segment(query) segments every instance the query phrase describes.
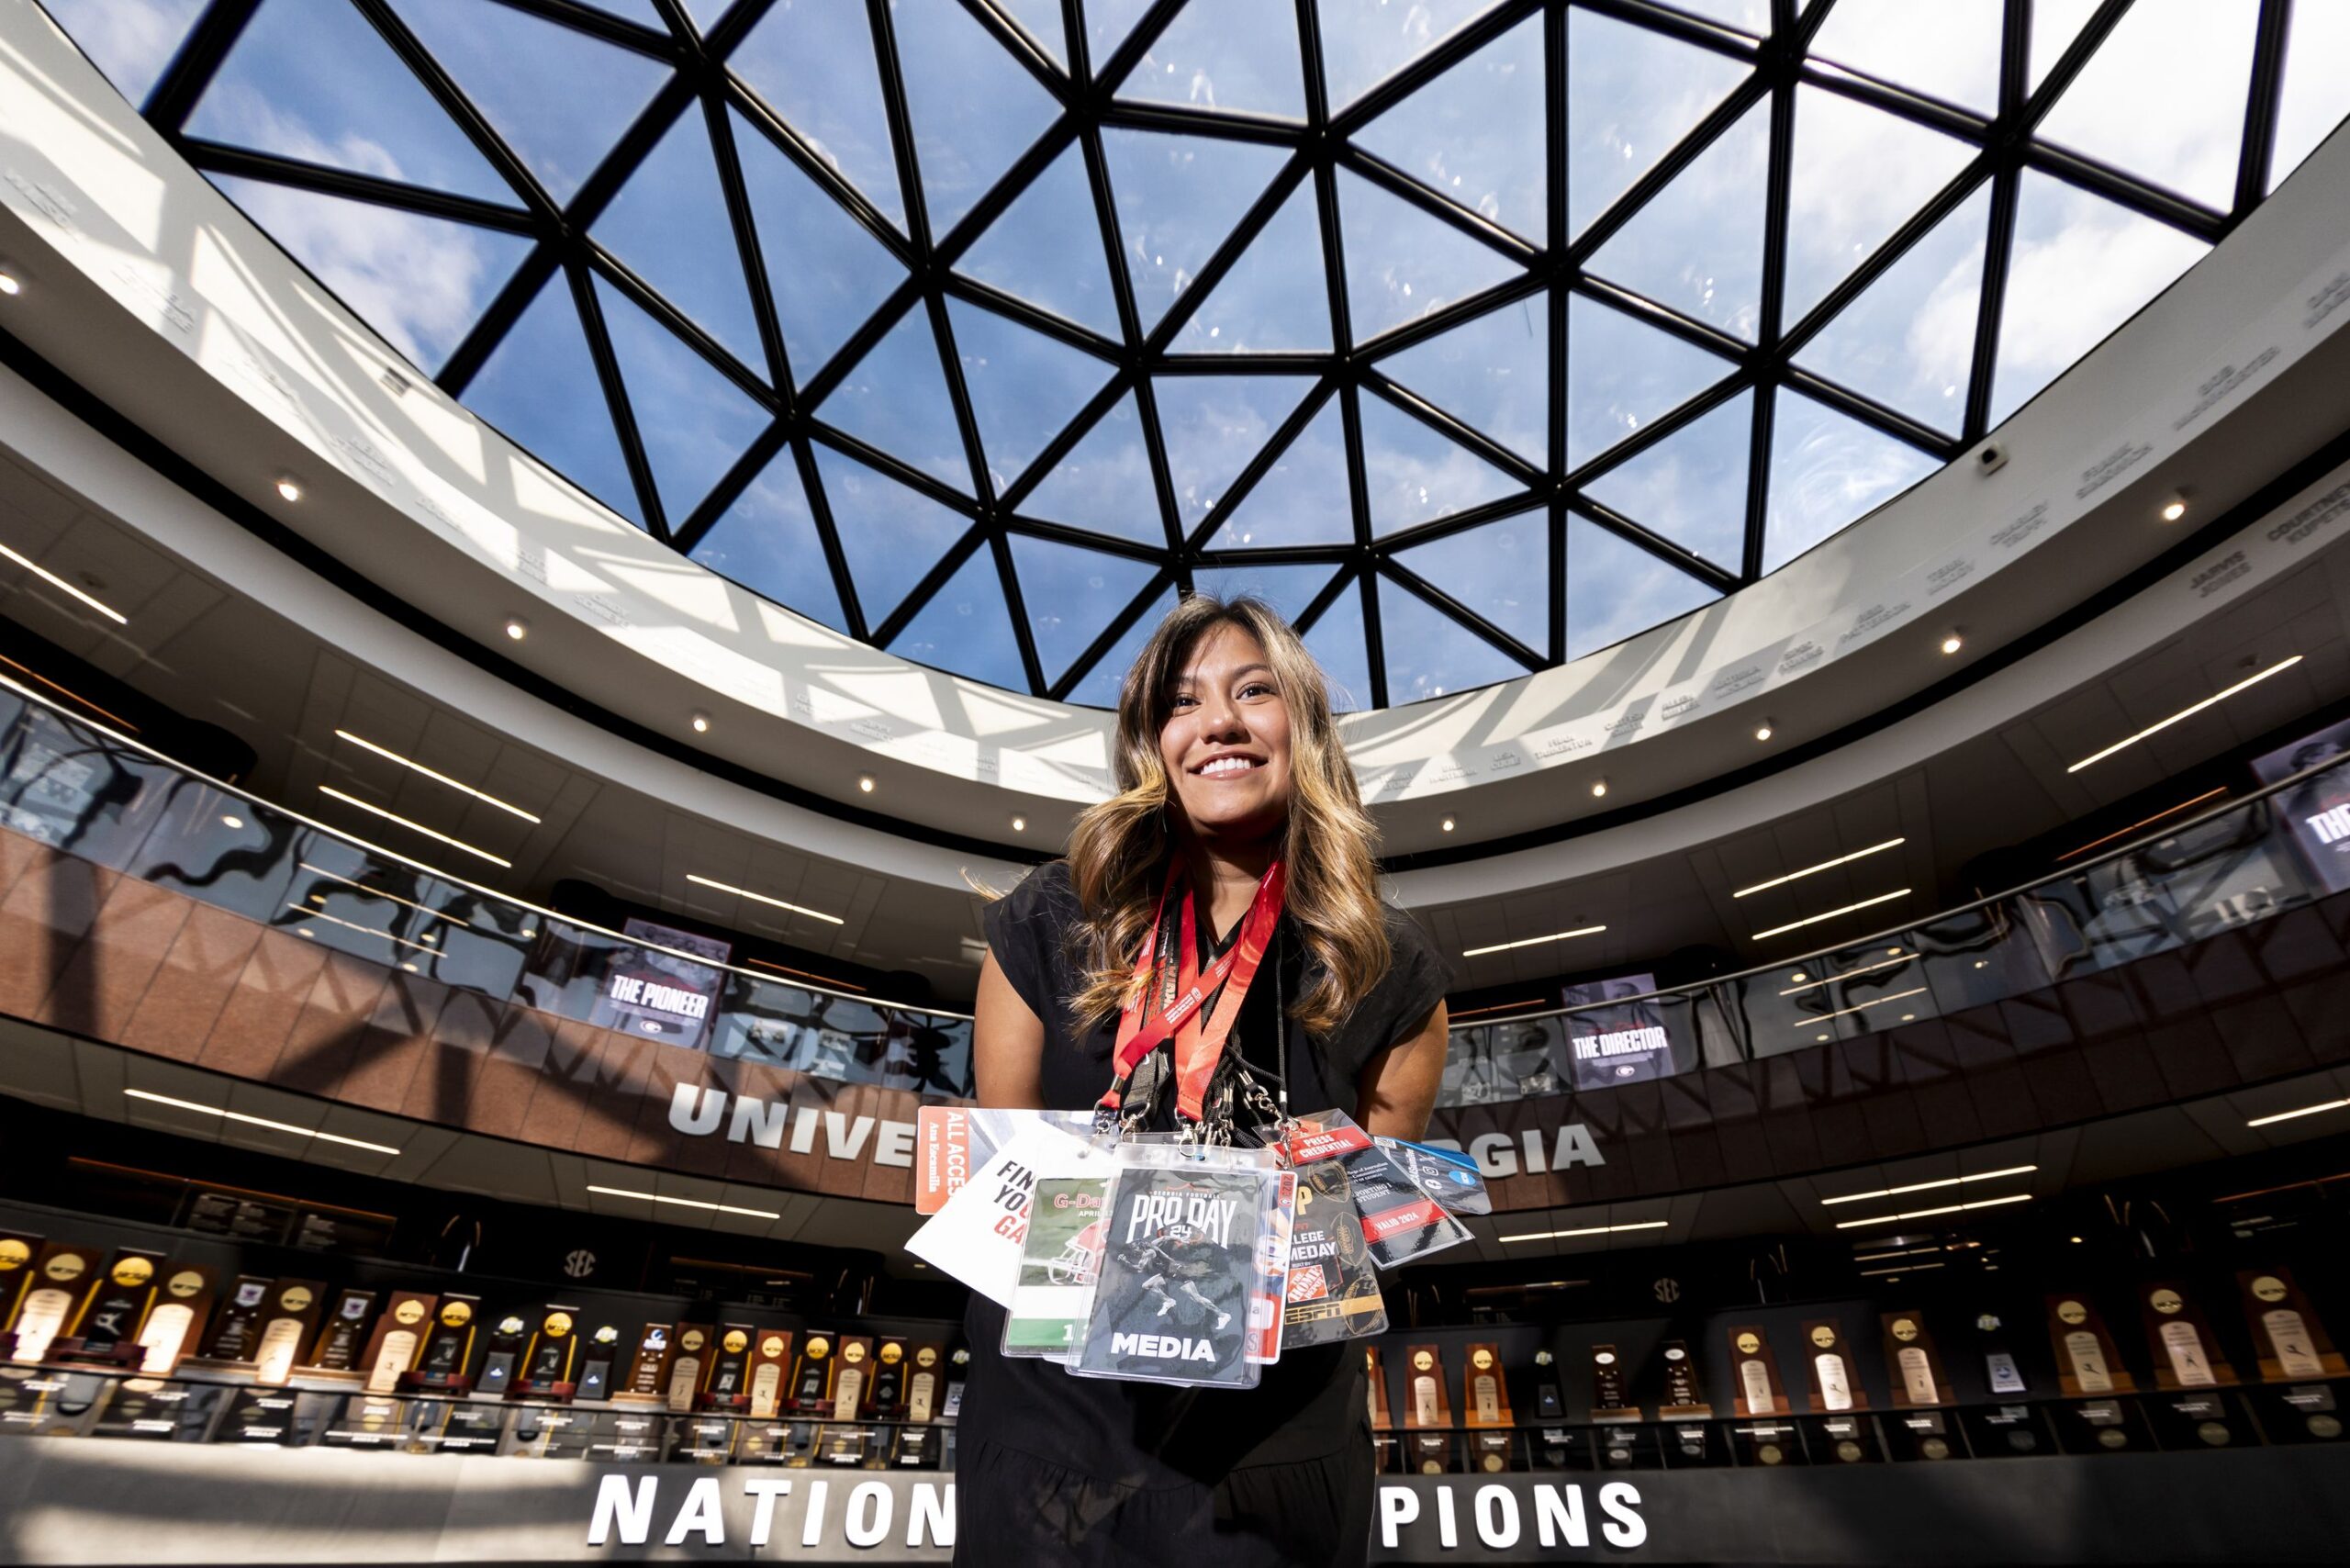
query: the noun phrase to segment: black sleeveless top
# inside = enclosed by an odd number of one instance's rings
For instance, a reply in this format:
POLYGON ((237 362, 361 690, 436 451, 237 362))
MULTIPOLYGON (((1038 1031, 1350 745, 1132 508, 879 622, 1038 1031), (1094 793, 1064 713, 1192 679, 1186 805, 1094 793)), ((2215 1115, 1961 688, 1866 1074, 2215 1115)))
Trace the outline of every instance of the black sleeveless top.
MULTIPOLYGON (((960 1444, 987 1443, 1115 1484, 1146 1488, 1213 1484, 1236 1468, 1322 1459, 1351 1445, 1370 1449, 1361 1348, 1347 1342, 1284 1353, 1252 1391, 1181 1389, 1146 1383, 1078 1377, 1044 1360, 1001 1356, 1003 1308, 975 1292, 966 1322, 972 1354, 959 1424, 960 1444)), ((1116 1020, 1080 1030, 1069 1004, 1082 985, 1069 935, 1081 914, 1066 861, 1042 867, 985 912, 988 945, 1002 975, 1045 1025, 1041 1109, 1089 1110, 1109 1084, 1116 1020)), ((1416 924, 1391 907, 1385 919, 1393 956, 1389 971, 1351 1015, 1327 1036, 1311 1037, 1292 1024, 1286 1031, 1292 1112, 1357 1108, 1360 1075, 1376 1057, 1409 1034, 1445 996, 1446 966, 1416 924)), ((1228 1044, 1270 1087, 1280 1069, 1276 992, 1293 1001, 1304 984, 1303 945, 1285 925, 1245 1000, 1228 1044)))

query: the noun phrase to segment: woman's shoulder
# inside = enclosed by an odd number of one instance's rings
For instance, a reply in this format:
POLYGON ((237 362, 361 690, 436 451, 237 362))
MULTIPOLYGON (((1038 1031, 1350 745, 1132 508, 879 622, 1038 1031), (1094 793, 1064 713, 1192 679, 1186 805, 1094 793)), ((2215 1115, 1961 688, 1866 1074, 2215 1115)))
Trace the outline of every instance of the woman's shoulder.
POLYGON ((990 934, 1013 927, 1032 928, 1049 927, 1057 931, 1078 919, 1081 912, 1068 860, 1058 859, 1035 868, 1019 883, 987 907, 986 922, 990 934))

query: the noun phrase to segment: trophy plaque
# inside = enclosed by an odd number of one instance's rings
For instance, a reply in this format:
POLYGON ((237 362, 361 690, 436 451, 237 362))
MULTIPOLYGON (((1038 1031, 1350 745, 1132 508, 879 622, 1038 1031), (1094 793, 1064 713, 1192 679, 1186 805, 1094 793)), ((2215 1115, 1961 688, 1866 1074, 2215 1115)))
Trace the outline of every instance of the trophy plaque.
POLYGON ((1592 1353, 1594 1398, 1592 1419, 1596 1422, 1639 1421, 1643 1413, 1629 1401, 1622 1359, 1616 1346, 1609 1344, 1594 1345, 1592 1353))
MULTIPOLYGON (((968 1347, 957 1347, 952 1352, 948 1361, 955 1372, 950 1372, 943 1406, 943 1419, 951 1423, 958 1418, 965 1389, 965 1381, 958 1372, 968 1364, 970 1352, 968 1347)), ((953 1434, 946 1438, 947 1468, 951 1468, 955 1445, 953 1434)))
POLYGON ((417 1361, 399 1380, 400 1386, 408 1390, 464 1394, 471 1390, 468 1373, 477 1325, 475 1318, 479 1305, 478 1297, 451 1294, 441 1298, 417 1361))
MULTIPOLYGON (((578 1392, 571 1374, 579 1342, 575 1327, 576 1308, 552 1304, 545 1307, 524 1351, 521 1372, 508 1391, 513 1394, 567 1402, 578 1392)), ((605 1362, 608 1382, 610 1358, 605 1362)))
POLYGON ((20 1364, 35 1364, 47 1357, 51 1342, 65 1332, 77 1298, 89 1287, 85 1283, 99 1264, 98 1255, 90 1249, 61 1243, 49 1243, 35 1255, 28 1269, 29 1277, 17 1303, 10 1321, 5 1326, 10 1338, 9 1359, 20 1364))
POLYGON ((1701 1420, 1712 1417, 1712 1408, 1703 1398, 1698 1387, 1694 1363, 1684 1341, 1666 1341, 1662 1349, 1665 1383, 1665 1403, 1660 1412, 1660 1418, 1667 1420, 1701 1420))
POLYGON ((744 1413, 750 1407, 748 1386, 754 1332, 748 1325, 729 1324, 719 1327, 716 1352, 697 1401, 698 1410, 744 1413))
POLYGON ((853 1421, 872 1404, 871 1381, 873 1367, 873 1340, 863 1337, 845 1337, 841 1341, 830 1414, 838 1421, 853 1421))
POLYGON ((2051 1333, 2064 1394, 2071 1397, 2135 1392, 2134 1380, 2121 1365, 2116 1347, 2093 1303, 2084 1294, 2059 1294, 2047 1297, 2051 1333))
POLYGON ((835 1364, 833 1336, 829 1330, 810 1333, 801 1343, 791 1376, 788 1408, 797 1411, 829 1411, 835 1364))
POLYGON ((2002 1320, 1995 1315, 1985 1313, 1975 1321, 1980 1338, 1987 1387, 1994 1394, 2020 1394, 2027 1392, 2027 1384, 2020 1366, 2005 1338, 2002 1320))
POLYGON ((1809 1377, 1808 1397, 1813 1413, 1840 1414, 1869 1408, 1866 1394, 1859 1386, 1839 1327, 1833 1320, 1807 1320, 1803 1326, 1809 1377))
POLYGON ((214 1271, 200 1264, 167 1264, 156 1302, 140 1333, 139 1341, 145 1352, 140 1370, 149 1375, 169 1375, 191 1347, 197 1328, 210 1314, 216 1280, 214 1271))
POLYGON ((414 1366, 420 1355, 424 1327, 432 1315, 438 1299, 431 1294, 397 1290, 377 1320, 360 1358, 365 1393, 380 1396, 396 1393, 403 1375, 414 1366))
POLYGON ((476 1390, 485 1395, 502 1395, 509 1393, 523 1359, 531 1330, 527 1319, 517 1312, 502 1316, 490 1328, 487 1342, 487 1348, 476 1384, 476 1390))
POLYGON ((0 1330, 6 1330, 14 1322, 17 1306, 33 1276, 29 1265, 42 1244, 39 1237, 25 1233, 0 1231, 0 1330))
POLYGON ((1881 1314, 1885 1357, 1896 1407, 1920 1407, 1953 1404, 1954 1394, 1937 1350, 1919 1311, 1907 1309, 1881 1314))
POLYGON ((1745 1326, 1729 1328, 1729 1338, 1733 1353, 1734 1389, 1733 1409, 1736 1416, 1749 1417, 1788 1415, 1791 1409, 1773 1351, 1761 1326, 1745 1326))
POLYGON ((1562 1394, 1554 1368, 1555 1359, 1548 1348, 1537 1350, 1534 1360, 1537 1368, 1536 1418, 1539 1420, 1563 1420, 1565 1413, 1562 1394))
POLYGON ((1468 1350, 1468 1367, 1464 1376, 1464 1425, 1478 1429, 1472 1440, 1473 1461, 1482 1471, 1494 1473, 1509 1468, 1512 1446, 1510 1431, 1516 1424, 1508 1397, 1506 1379, 1496 1344, 1472 1344, 1468 1350))
POLYGON ((1446 1431, 1453 1423, 1438 1347, 1425 1344, 1407 1347, 1406 1406, 1404 1415, 1410 1465, 1415 1472, 1426 1474, 1442 1473, 1451 1469, 1451 1440, 1446 1431))
POLYGON ((901 1415, 906 1405, 906 1341, 899 1338, 884 1338, 878 1344, 869 1407, 877 1417, 891 1420, 901 1415))
POLYGON ((1365 1348, 1368 1380, 1368 1414, 1374 1431, 1383 1432, 1392 1430, 1393 1427, 1388 1396, 1386 1382, 1379 1349, 1375 1345, 1365 1348))
POLYGON ((896 1429, 890 1458, 890 1468, 928 1470, 937 1468, 939 1446, 937 1429, 925 1426, 905 1426, 896 1429))
POLYGON ((602 1400, 610 1397, 613 1389, 614 1367, 620 1354, 620 1331, 617 1326, 607 1324, 598 1327, 588 1337, 581 1356, 575 1397, 588 1400, 602 1400))
MULTIPOLYGON (((861 1426, 843 1424, 822 1427, 818 1444, 818 1462, 827 1466, 863 1467, 870 1456, 870 1432, 861 1426)), ((844 1402, 850 1396, 835 1388, 835 1402, 844 1402)), ((839 1382, 846 1383, 846 1369, 845 1365, 839 1382)), ((846 1361, 846 1350, 844 1346, 842 1360, 846 1361)))
POLYGON ((297 1353, 315 1336, 324 1305, 325 1284, 317 1281, 278 1280, 271 1286, 253 1357, 255 1384, 273 1387, 284 1384, 291 1375, 297 1353))
POLYGON ((943 1360, 943 1348, 935 1344, 920 1344, 912 1350, 912 1368, 907 1380, 907 1420, 923 1424, 932 1419, 935 1405, 940 1364, 943 1360))
POLYGON ((337 1294, 305 1362, 306 1371, 349 1374, 356 1370, 368 1333, 368 1320, 375 1297, 373 1290, 344 1289, 337 1294))
POLYGON ((732 1452, 738 1423, 722 1416, 705 1416, 671 1422, 671 1460, 710 1464, 725 1464, 732 1452))
POLYGON ((2143 1314, 2154 1360, 2156 1387, 2164 1391, 2210 1388, 2238 1383, 2238 1377, 2222 1353, 2204 1315, 2173 1282, 2158 1282, 2139 1287, 2143 1314))
POLYGON ((51 1360, 133 1365, 145 1358, 138 1338, 158 1293, 158 1271, 166 1262, 165 1254, 143 1249, 119 1248, 108 1260, 105 1271, 93 1281, 71 1326, 71 1338, 54 1341, 50 1352, 51 1360))
POLYGON ((204 1348, 204 1360, 238 1363, 252 1361, 258 1344, 260 1321, 270 1294, 270 1282, 265 1278, 241 1275, 235 1280, 218 1309, 204 1348))
POLYGON ((711 1325, 682 1323, 677 1326, 676 1349, 669 1364, 665 1385, 665 1405, 672 1412, 683 1413, 690 1410, 699 1392, 711 1354, 714 1330, 711 1325))
POLYGON ((2238 1277, 2257 1353, 2257 1365, 2262 1379, 2272 1382, 2345 1377, 2350 1372, 2292 1274, 2283 1268, 2242 1271, 2238 1277))
POLYGON ((788 1330, 763 1327, 755 1333, 749 1363, 748 1405, 749 1414, 759 1420, 771 1420, 782 1411, 792 1334, 788 1330))
POLYGON ((660 1403, 664 1396, 668 1362, 673 1350, 671 1324, 649 1323, 643 1326, 626 1373, 613 1397, 625 1401, 660 1403))

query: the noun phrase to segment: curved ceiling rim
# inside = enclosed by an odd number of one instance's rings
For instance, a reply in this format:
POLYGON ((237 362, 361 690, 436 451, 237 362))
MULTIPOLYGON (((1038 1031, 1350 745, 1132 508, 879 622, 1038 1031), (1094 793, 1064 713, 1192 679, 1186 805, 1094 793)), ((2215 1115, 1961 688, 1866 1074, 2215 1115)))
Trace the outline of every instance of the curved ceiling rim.
MULTIPOLYGON (((74 73, 80 71, 79 80, 84 89, 75 101, 74 108, 94 119, 111 122, 136 122, 116 124, 116 129, 119 129, 121 145, 111 150, 118 160, 126 147, 137 147, 148 154, 148 162, 152 165, 155 140, 147 130, 143 121, 139 121, 104 83, 98 80, 70 45, 65 45, 41 29, 44 36, 39 38, 11 39, 11 41, 25 43, 28 52, 39 52, 44 47, 54 56, 62 49, 65 52, 55 59, 44 59, 43 66, 51 70, 51 81, 73 79, 74 73)), ((1428 710, 1440 707, 1453 711, 1488 711, 1500 702, 1504 705, 1515 700, 1511 694, 1519 687, 1529 692, 1556 688, 1557 682, 1545 683, 1543 675, 1527 678, 1509 686, 1470 694, 1460 700, 1439 699, 1435 703, 1416 704, 1408 709, 1390 710, 1367 717, 1351 727, 1359 734, 1365 730, 1385 730, 1391 734, 1427 733, 1440 727, 1436 722, 1443 716, 1430 713, 1428 710)), ((2209 265, 2192 270, 2166 294, 2159 296, 2132 325, 2126 326, 2116 336, 2048 391, 2018 419, 2031 420, 2036 411, 2043 410, 2045 405, 2065 401, 2068 388, 2077 396, 2083 380, 2083 373, 2093 368, 2100 359, 2111 359, 2109 352, 2115 346, 2115 342, 2132 336, 2143 338, 2148 323, 2146 318, 2168 311, 2177 315, 2177 297, 2183 291, 2195 292, 2198 278, 2207 278, 2213 270, 2209 265)), ((2289 203, 2287 198, 2296 197, 2297 193, 2309 193, 2313 176, 2313 166, 2327 158, 2325 151, 2312 157, 2310 166, 2306 166, 2279 192, 2279 196, 2255 211, 2244 227, 2244 230, 2272 226, 2270 216, 2289 203)), ((1465 787, 1478 783, 1465 769, 1456 769, 1460 778, 1443 778, 1444 767, 1420 768, 1416 777, 1405 780, 1405 788, 1400 792, 1408 795, 1416 785, 1423 788, 1429 795, 1449 791, 1455 783, 1465 787)), ((192 170, 167 154, 167 160, 159 175, 151 168, 141 172, 167 183, 175 178, 181 185, 194 185, 207 194, 211 191, 192 170)), ((1900 499, 1880 511, 1877 515, 1837 536, 1837 540, 1858 541, 1863 534, 1883 533, 1886 531, 1881 525, 1890 521, 1889 514, 1904 511, 1900 499)), ((283 253, 265 240, 259 240, 260 251, 255 255, 240 259, 253 260, 257 257, 275 256, 284 263, 283 253)), ((1072 717, 1083 715, 1083 724, 1099 730, 1100 716, 1091 711, 1066 711, 1072 717)), ((2345 162, 2339 147, 2332 149, 2335 184, 2340 184, 2341 165, 2345 162)), ((643 540, 623 524, 614 524, 629 538, 614 537, 621 544, 632 544, 643 540)), ((845 744, 864 746, 872 751, 876 744, 869 737, 852 737, 845 744)), ((1666 643, 1670 638, 1659 634, 1674 629, 1670 625, 1658 633, 1643 634, 1643 638, 1666 643)), ((999 790, 1004 788, 1002 778, 975 778, 972 781, 994 784, 999 790)), ((1772 582, 1781 581, 1780 577, 1767 579, 1739 598, 1751 596, 1772 582)), ((961 689, 982 694, 991 689, 960 682, 961 689)), ((894 813, 891 820, 896 823, 914 820, 910 812, 894 813)), ((1543 758, 1533 758, 1535 766, 1525 770, 1528 774, 1540 770, 1543 758)), ((921 672, 923 678, 951 681, 952 678, 934 677, 932 672, 921 672)), ((2306 207, 2311 204, 2306 194, 2298 195, 2299 205, 2306 207)), ((699 746, 688 748, 698 757, 708 755, 699 746)), ((229 227, 235 228, 243 222, 241 216, 235 216, 229 227)), ((788 724, 800 722, 790 713, 782 714, 788 724)), ((1919 492, 1913 491, 1901 499, 1913 501, 1919 492)), ((1801 560, 1786 571, 1798 571, 1805 565, 1801 560)), ((874 650, 865 649, 863 644, 856 644, 864 654, 872 654, 874 650)), ((1004 846, 992 846, 997 853, 1004 853, 1004 846)), ((1653 738, 1650 734, 1637 736, 1640 741, 1653 738)), ((1033 707, 1034 700, 1017 700, 1033 707)), ((31 34, 37 29, 14 29, 31 34)), ((1023 857, 1023 852, 1013 851, 1014 857, 1023 857)), ((151 291, 154 286, 151 281, 144 286, 151 291)), ((368 342, 375 342, 372 334, 364 334, 368 342)), ((918 669, 918 666, 904 666, 910 672, 918 669)), ((219 226, 214 223, 215 239, 219 226)), ((258 239, 257 233, 243 238, 258 239)), ((576 607, 565 613, 576 614, 576 607)), ((1561 674, 1561 671, 1545 672, 1551 675, 1561 674)), ((2007 429, 2016 429, 2015 420, 2007 429)), ((166 290, 166 298, 173 298, 166 290)), ((927 766, 917 762, 914 766, 927 766)), ((347 330, 349 323, 342 324, 347 330)), ((1914 506, 1906 510, 1916 510, 1914 506)), ((1575 666, 1566 666, 1567 671, 1575 666)))

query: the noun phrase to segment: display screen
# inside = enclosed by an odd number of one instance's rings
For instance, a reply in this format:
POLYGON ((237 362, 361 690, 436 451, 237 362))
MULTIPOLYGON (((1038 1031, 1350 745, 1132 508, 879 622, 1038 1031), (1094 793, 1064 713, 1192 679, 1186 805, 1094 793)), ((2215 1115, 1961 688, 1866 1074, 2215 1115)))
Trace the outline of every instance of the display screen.
POLYGON ((2263 784, 2273 783, 2334 759, 2344 759, 2345 765, 2280 790, 2274 798, 2277 821, 2291 836, 2318 884, 2328 893, 2350 890, 2350 718, 2256 758, 2252 769, 2263 784))

